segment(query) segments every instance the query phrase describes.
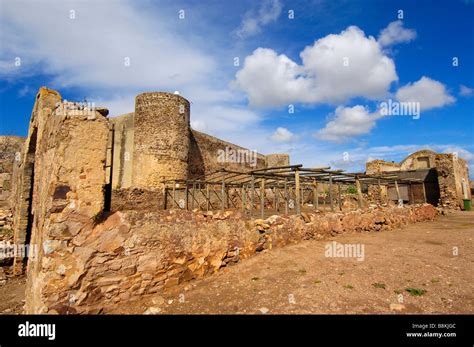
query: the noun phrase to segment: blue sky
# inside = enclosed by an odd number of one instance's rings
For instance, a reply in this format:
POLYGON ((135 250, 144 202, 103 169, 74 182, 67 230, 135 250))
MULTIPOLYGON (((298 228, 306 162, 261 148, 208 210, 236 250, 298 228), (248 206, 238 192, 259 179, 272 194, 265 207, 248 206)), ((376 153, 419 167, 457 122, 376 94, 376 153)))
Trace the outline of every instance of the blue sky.
POLYGON ((58 90, 68 100, 87 100, 110 109, 112 116, 133 111, 135 94, 146 91, 178 91, 191 102, 191 121, 193 127, 263 153, 290 152, 292 163, 303 163, 307 166, 329 166, 363 172, 366 160, 378 158, 399 161, 412 152, 425 148, 443 152, 456 152, 470 163, 471 178, 474 171, 473 117, 474 103, 474 2, 465 0, 411 1, 286 1, 282 0, 246 1, 46 1, 0 0, 0 135, 26 135, 36 90, 43 85, 58 90), (421 106, 420 118, 416 119, 409 115, 380 116, 380 104, 390 99, 396 102, 414 102, 421 106), (453 66, 455 56, 459 64, 453 66))

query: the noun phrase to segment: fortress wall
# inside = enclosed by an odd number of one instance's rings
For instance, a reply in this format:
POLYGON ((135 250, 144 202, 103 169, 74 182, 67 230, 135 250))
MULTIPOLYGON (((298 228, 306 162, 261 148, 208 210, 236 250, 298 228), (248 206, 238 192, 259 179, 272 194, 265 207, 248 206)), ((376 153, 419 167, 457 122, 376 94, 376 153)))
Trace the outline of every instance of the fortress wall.
POLYGON ((273 167, 286 166, 290 165, 290 161, 289 156, 288 154, 268 154, 270 155, 266 155, 266 167, 273 167))
POLYGON ((207 174, 222 168, 238 171, 243 171, 264 168, 266 164, 266 159, 264 155, 255 152, 237 145, 227 142, 195 130, 191 130, 191 140, 189 156, 189 178, 195 178, 207 174))
POLYGON ((414 205, 401 208, 388 208, 340 213, 304 213, 300 216, 272 216, 265 220, 246 220, 237 210, 213 213, 180 211, 175 210, 146 213, 142 211, 127 211, 114 213, 93 228, 83 228, 76 234, 68 236, 64 246, 57 245, 44 262, 44 272, 36 278, 36 284, 44 294, 43 301, 34 301, 27 297, 27 313, 87 313, 91 314, 106 313, 116 310, 128 302, 142 299, 146 296, 197 278, 207 276, 264 250, 296 243, 306 239, 328 239, 336 234, 388 230, 411 223, 434 219, 437 213, 432 205, 414 205))
POLYGON ((0 136, 0 208, 11 209, 11 199, 13 184, 12 184, 15 161, 19 161, 21 157, 21 152, 25 138, 18 136, 0 136))
MULTIPOLYGON (((25 140, 19 160, 15 162, 13 173, 13 180, 14 184, 11 197, 13 218, 13 237, 15 245, 23 245, 28 244, 33 221, 33 207, 37 199, 36 191, 34 189, 35 159, 38 157, 36 151, 38 142, 43 141, 44 136, 48 137, 50 133, 43 134, 43 130, 54 109, 61 100, 61 96, 58 92, 42 86, 37 94, 30 121, 27 138, 25 140)), ((25 257, 19 256, 14 259, 14 274, 24 273, 26 261, 25 257)))
POLYGON ((100 217, 104 207, 104 188, 106 181, 105 169, 107 140, 109 131, 107 119, 94 110, 92 115, 77 115, 57 114, 53 112, 37 130, 38 138, 35 151, 34 174, 34 195, 31 212, 32 216, 30 249, 27 272, 26 300, 25 309, 27 313, 43 313, 50 310, 58 301, 75 299, 64 296, 63 286, 73 288, 78 275, 77 268, 82 266, 82 262, 88 253, 73 243, 72 239, 85 230, 92 230, 95 220, 100 217), (65 263, 64 258, 74 259, 73 263, 65 263))
POLYGON ((190 105, 188 101, 179 95, 153 92, 140 94, 136 97, 134 123, 135 128, 134 135, 133 166, 132 183, 134 187, 150 189, 159 189, 161 186, 160 182, 164 179, 188 179, 188 158, 190 143, 190 105))
POLYGON ((463 207, 463 192, 462 188, 463 178, 468 189, 468 199, 472 196, 469 190, 469 176, 467 164, 463 159, 456 157, 452 154, 436 154, 435 161, 438 174, 438 179, 440 191, 440 204, 444 207, 457 209, 463 207))
POLYGON ((133 153, 134 141, 134 113, 129 113, 118 117, 110 118, 109 121, 114 125, 114 142, 113 163, 112 184, 112 188, 115 189, 127 188, 132 186, 133 153))

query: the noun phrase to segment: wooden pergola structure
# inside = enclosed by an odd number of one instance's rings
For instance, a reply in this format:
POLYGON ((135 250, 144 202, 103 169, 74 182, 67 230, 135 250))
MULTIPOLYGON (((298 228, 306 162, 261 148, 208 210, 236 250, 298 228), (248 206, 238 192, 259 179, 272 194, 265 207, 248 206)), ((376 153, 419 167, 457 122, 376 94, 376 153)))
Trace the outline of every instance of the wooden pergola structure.
POLYGON ((260 213, 263 219, 266 204, 277 212, 284 211, 287 215, 290 209, 294 209, 297 215, 301 213, 304 201, 312 201, 312 206, 315 210, 319 210, 319 195, 318 184, 322 183, 327 184, 329 188, 328 193, 330 210, 335 211, 334 194, 334 188, 337 188, 337 203, 339 210, 342 210, 341 185, 352 185, 356 188, 358 207, 363 209, 364 203, 361 184, 379 186, 391 186, 395 187, 399 202, 400 198, 399 184, 407 185, 422 184, 426 203, 426 194, 422 180, 418 179, 399 178, 395 172, 389 175, 368 175, 364 173, 348 173, 343 170, 332 170, 328 167, 312 168, 304 168, 302 164, 252 170, 243 172, 225 169, 218 170, 191 180, 163 180, 163 209, 176 208, 187 209, 224 210, 230 208, 241 208, 243 212, 253 216, 258 210, 256 205, 260 206, 260 213), (233 199, 229 199, 229 190, 240 199, 240 206, 233 199), (177 196, 178 192, 184 192, 185 198, 178 201, 177 196), (269 192, 273 192, 271 200, 268 196, 269 192), (168 205, 168 197, 172 199, 168 205), (218 204, 212 202, 213 197, 218 204))

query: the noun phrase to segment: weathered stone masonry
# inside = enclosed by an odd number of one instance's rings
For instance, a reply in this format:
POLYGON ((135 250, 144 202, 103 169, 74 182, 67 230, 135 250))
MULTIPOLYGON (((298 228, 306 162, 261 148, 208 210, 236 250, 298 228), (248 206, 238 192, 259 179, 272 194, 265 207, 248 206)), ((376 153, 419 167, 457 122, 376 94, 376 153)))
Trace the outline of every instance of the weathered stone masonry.
MULTIPOLYGON (((60 93, 41 87, 35 102, 27 138, 22 148, 21 160, 13 165, 11 197, 14 211, 14 243, 30 243, 37 246, 35 257, 30 253, 27 270, 26 313, 99 313, 120 304, 183 282, 210 274, 265 249, 282 246, 305 239, 320 239, 346 232, 378 231, 434 218, 437 212, 432 205, 412 205, 401 208, 371 208, 342 213, 303 213, 299 216, 272 216, 264 221, 248 219, 236 211, 206 212, 176 211, 159 211, 160 182, 163 176, 176 179, 202 175, 221 167, 234 168, 240 163, 217 163, 216 150, 230 147, 237 150, 243 148, 193 130, 189 127, 189 104, 182 96, 166 93, 145 93, 137 96, 135 113, 108 120, 104 109, 69 112, 57 107, 61 100, 60 93), (112 211, 104 211, 107 201, 106 193, 111 184, 116 189, 112 197, 112 211)), ((257 155, 256 168, 289 164, 288 155, 257 155)), ((17 258, 14 263, 18 274, 24 270, 24 258, 17 258)), ((447 168, 446 180, 453 169, 447 168)))
POLYGON ((39 274, 35 274, 36 288, 30 284, 29 288, 35 295, 27 296, 27 313, 106 313, 124 303, 184 282, 208 275, 261 251, 309 239, 324 239, 346 232, 367 232, 391 229, 415 222, 434 219, 438 211, 431 205, 419 205, 401 208, 377 209, 361 212, 317 214, 311 213, 286 217, 272 216, 266 220, 247 220, 238 212, 229 211, 213 213, 172 210, 147 213, 136 211, 117 212, 95 227, 91 224, 81 228, 77 234, 65 237, 55 236, 50 253, 43 253, 39 262, 44 265, 38 268, 39 274))

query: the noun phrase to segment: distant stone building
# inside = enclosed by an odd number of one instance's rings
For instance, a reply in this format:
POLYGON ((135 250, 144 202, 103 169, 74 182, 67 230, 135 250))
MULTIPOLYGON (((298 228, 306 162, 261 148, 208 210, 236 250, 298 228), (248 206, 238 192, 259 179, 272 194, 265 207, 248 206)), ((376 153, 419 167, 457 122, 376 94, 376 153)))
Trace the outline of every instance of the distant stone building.
MULTIPOLYGON (((451 208, 463 208, 463 199, 471 199, 468 166, 465 160, 459 157, 454 153, 439 153, 429 150, 421 150, 411 154, 399 163, 388 162, 381 160, 376 160, 366 163, 366 170, 367 174, 385 174, 396 173, 398 177, 405 178, 415 178, 423 180, 423 185, 410 187, 401 185, 399 188, 402 200, 406 201, 417 200, 422 200, 426 194, 426 201, 434 205, 451 208)), ((387 200, 397 201, 397 196, 394 187, 382 187, 381 195, 386 195, 387 200)), ((371 187, 372 191, 377 192, 377 188, 371 187)))

